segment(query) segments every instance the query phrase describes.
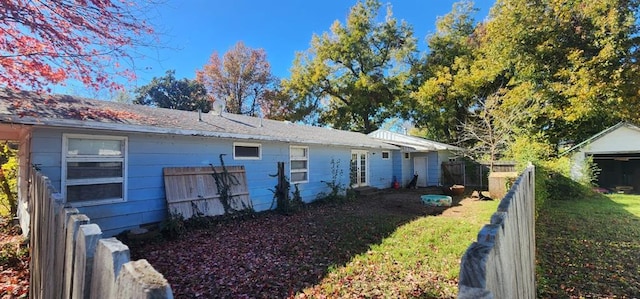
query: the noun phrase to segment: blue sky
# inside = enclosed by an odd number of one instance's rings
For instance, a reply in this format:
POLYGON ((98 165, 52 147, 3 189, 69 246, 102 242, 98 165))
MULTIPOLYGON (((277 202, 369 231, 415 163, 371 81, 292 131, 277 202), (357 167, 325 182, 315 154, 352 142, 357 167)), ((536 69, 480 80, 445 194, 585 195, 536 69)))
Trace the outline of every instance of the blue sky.
MULTIPOLYGON (((337 19, 343 23, 355 1, 333 0, 315 1, 293 0, 168 0, 149 12, 149 17, 159 33, 160 47, 141 50, 144 57, 136 57, 134 62, 137 81, 125 83, 129 89, 147 84, 154 77, 163 76, 167 70, 175 69, 177 78, 195 78, 195 72, 207 63, 212 53, 216 51, 222 55, 241 40, 250 48, 263 48, 266 52, 274 75, 281 78, 289 77, 289 71, 296 52, 308 49, 313 34, 328 32, 332 23, 337 19)), ((421 50, 426 51, 426 37, 435 31, 435 24, 437 17, 448 13, 456 1, 444 0, 381 0, 390 4, 395 18, 405 20, 412 25, 421 50)), ((479 10, 475 20, 484 20, 495 0, 476 0, 475 5, 479 10)), ((66 87, 55 88, 55 92, 68 93, 78 93, 82 88, 72 84, 66 87)), ((103 92, 90 95, 101 98, 109 97, 108 93, 103 92)))

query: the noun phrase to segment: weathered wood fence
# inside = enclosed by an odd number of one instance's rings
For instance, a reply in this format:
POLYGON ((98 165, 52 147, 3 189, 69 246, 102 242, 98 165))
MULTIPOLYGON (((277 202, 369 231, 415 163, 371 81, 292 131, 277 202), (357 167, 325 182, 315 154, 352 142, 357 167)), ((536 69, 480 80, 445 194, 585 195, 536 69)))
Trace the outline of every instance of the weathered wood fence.
POLYGON ((29 184, 30 243, 31 253, 29 298, 173 298, 171 287, 163 276, 152 268, 146 260, 130 261, 128 247, 115 238, 102 239, 102 232, 98 225, 92 224, 87 216, 79 213, 77 209, 64 208, 61 195, 55 192, 48 178, 31 168, 29 184))
POLYGON ((490 223, 484 226, 479 233, 477 240, 468 248, 463 257, 461 263, 458 298, 535 298, 536 294, 535 281, 535 218, 534 214, 535 176, 535 168, 530 165, 519 177, 499 205, 497 212, 492 215, 490 223))

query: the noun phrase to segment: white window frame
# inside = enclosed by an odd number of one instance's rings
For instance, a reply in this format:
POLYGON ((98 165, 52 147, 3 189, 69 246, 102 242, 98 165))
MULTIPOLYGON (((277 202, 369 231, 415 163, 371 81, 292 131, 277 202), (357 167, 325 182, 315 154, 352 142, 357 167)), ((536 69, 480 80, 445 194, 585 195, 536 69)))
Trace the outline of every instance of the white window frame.
POLYGON ((403 155, 404 155, 404 159, 410 159, 410 153, 408 152, 404 152, 403 155))
POLYGON ((233 150, 233 156, 234 160, 261 160, 262 158, 262 145, 259 143, 250 143, 238 142, 234 142, 232 152, 233 150), (258 149, 258 156, 256 157, 240 157, 236 156, 236 148, 237 146, 248 147, 257 147, 258 149))
POLYGON ((124 136, 98 135, 76 134, 67 134, 63 134, 61 168, 61 192, 65 202, 67 202, 67 187, 70 186, 113 183, 122 183, 122 198, 92 200, 73 202, 68 203, 73 207, 78 207, 95 205, 99 205, 118 202, 124 202, 127 198, 127 187, 128 169, 127 165, 128 149, 128 138, 124 136), (79 179, 67 179, 67 162, 121 162, 123 169, 122 178, 101 178, 79 179), (115 140, 122 141, 122 156, 113 157, 105 156, 92 156, 72 157, 67 155, 68 151, 68 139, 115 140))
POLYGON ((309 147, 307 146, 299 146, 291 145, 290 148, 290 180, 292 184, 301 183, 305 183, 309 182, 310 171, 308 170, 310 169, 309 164, 309 147), (294 170, 292 166, 293 165, 293 161, 306 161, 306 169, 296 169, 294 170), (306 154, 306 157, 293 157, 292 154, 292 149, 304 149, 306 154), (306 173, 306 180, 299 181, 295 181, 294 182, 292 174, 294 173, 306 173))
POLYGON ((387 160, 391 158, 391 152, 389 151, 382 151, 381 153, 381 157, 383 160, 387 160), (385 158, 384 156, 386 152, 387 157, 385 158))

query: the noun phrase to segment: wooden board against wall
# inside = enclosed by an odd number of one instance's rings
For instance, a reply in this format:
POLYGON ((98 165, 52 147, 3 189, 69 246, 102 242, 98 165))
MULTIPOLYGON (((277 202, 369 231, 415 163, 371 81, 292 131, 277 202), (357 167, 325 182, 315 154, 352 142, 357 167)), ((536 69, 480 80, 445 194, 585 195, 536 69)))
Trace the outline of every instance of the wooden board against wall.
MULTIPOLYGON (((214 176, 215 173, 221 174, 225 171, 218 165, 215 170, 211 167, 171 167, 163 169, 167 204, 170 213, 177 213, 188 219, 199 212, 206 216, 214 216, 225 214, 224 208, 220 200, 220 196, 214 176)), ((236 210, 240 210, 252 206, 249 196, 245 171, 244 166, 227 166, 226 169, 229 176, 230 186, 229 192, 230 196, 230 207, 236 210)))

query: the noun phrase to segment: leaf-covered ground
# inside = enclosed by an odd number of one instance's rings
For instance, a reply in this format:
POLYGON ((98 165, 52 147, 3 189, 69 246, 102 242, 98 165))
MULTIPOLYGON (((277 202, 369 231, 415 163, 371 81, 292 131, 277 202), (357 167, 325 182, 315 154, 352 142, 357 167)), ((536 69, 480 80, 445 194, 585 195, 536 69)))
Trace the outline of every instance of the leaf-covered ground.
POLYGON ((468 245, 475 239, 477 232, 497 207, 497 203, 466 200, 451 209, 425 207, 419 200, 419 190, 400 193, 386 193, 381 196, 358 199, 350 202, 314 204, 289 216, 272 213, 260 213, 251 217, 216 223, 206 229, 192 230, 172 242, 163 240, 138 242, 129 240, 133 259, 145 258, 168 279, 177 298, 285 298, 289 297, 308 298, 431 298, 456 297, 460 258, 468 245))
POLYGON ((29 258, 28 251, 23 243, 23 238, 21 237, 19 228, 8 225, 4 219, 0 219, 0 298, 27 298, 29 285, 29 258))
POLYGON ((539 214, 536 230, 538 271, 537 276, 539 298, 640 298, 640 292, 640 223, 640 196, 628 195, 595 196, 571 200, 546 202, 539 214))

